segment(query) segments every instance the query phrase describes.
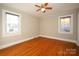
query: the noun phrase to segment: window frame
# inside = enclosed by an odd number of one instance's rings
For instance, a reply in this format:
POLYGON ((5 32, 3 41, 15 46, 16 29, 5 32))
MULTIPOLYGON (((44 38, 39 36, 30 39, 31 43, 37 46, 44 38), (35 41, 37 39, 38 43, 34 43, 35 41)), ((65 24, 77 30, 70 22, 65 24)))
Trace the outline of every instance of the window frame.
POLYGON ((9 11, 2 9, 2 33, 3 37, 10 36, 20 35, 21 33, 21 14, 10 11, 9 11), (17 33, 14 33, 10 34, 6 32, 6 13, 9 13, 14 14, 19 16, 19 29, 17 33))
POLYGON ((73 32, 73 14, 68 15, 60 16, 59 15, 58 22, 58 32, 64 34, 72 34, 73 32), (61 17, 66 17, 70 16, 71 18, 70 22, 71 20, 70 24, 71 22, 70 27, 70 32, 64 32, 60 30, 61 26, 61 17))

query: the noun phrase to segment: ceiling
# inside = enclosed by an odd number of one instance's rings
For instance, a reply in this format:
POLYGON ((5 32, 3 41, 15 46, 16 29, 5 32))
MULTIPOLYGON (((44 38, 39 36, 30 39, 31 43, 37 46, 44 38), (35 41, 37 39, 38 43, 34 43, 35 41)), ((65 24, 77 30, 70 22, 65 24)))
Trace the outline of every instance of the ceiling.
MULTIPOLYGON (((24 11, 22 12, 26 12, 34 15, 38 15, 42 14, 39 10, 39 12, 36 12, 36 11, 38 8, 34 6, 35 4, 40 5, 42 3, 5 3, 1 5, 8 6, 9 7, 18 9, 24 11)), ((53 12, 60 12, 60 11, 74 9, 79 8, 79 3, 49 3, 49 6, 53 7, 53 9, 52 11, 50 10, 47 12, 43 14, 50 14, 53 12)))

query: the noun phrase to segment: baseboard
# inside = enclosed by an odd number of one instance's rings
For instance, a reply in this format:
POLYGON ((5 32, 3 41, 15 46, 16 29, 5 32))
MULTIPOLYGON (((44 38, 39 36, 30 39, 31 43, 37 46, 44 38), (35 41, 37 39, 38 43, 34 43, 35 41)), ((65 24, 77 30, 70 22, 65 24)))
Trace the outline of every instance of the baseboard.
POLYGON ((36 36, 28 38, 15 42, 11 43, 8 43, 10 44, 0 46, 0 49, 3 49, 14 45, 27 41, 38 37, 40 36, 36 36))
MULTIPOLYGON (((0 49, 2 49, 15 45, 23 42, 26 41, 30 40, 34 38, 40 37, 44 37, 54 39, 65 41, 70 42, 76 43, 76 41, 72 40, 64 39, 64 40, 61 38, 54 37, 43 35, 38 35, 40 36, 36 36, 24 39, 25 40, 21 40, 17 42, 9 43, 10 44, 0 46, 0 49)), ((78 45, 79 47, 79 44, 77 44, 78 45)))
POLYGON ((43 35, 39 35, 40 37, 44 37, 53 39, 65 41, 70 42, 76 43, 76 41, 74 40, 64 39, 56 37, 49 36, 43 35))

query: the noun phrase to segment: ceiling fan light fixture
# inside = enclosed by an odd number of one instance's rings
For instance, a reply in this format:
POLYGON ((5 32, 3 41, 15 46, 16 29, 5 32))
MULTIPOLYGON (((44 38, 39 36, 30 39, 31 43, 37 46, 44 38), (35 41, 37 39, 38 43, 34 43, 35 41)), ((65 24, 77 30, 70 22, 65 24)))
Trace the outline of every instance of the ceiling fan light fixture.
POLYGON ((41 8, 41 10, 43 13, 46 9, 45 8, 41 8))

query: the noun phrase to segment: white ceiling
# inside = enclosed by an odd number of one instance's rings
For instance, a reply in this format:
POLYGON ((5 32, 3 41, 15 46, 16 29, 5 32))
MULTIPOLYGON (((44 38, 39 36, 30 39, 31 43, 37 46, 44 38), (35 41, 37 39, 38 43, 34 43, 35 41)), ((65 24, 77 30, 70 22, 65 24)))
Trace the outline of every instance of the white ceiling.
MULTIPOLYGON (((18 9, 24 11, 22 12, 27 12, 31 14, 36 15, 41 14, 40 10, 39 12, 36 12, 36 11, 38 8, 34 6, 35 4, 40 5, 42 3, 6 3, 1 5, 8 6, 9 7, 18 9)), ((64 10, 68 10, 72 9, 79 8, 79 4, 77 3, 49 3, 49 6, 53 7, 53 10, 52 11, 50 10, 44 14, 48 13, 49 14, 53 12, 58 12, 59 10, 59 12, 64 10)))

